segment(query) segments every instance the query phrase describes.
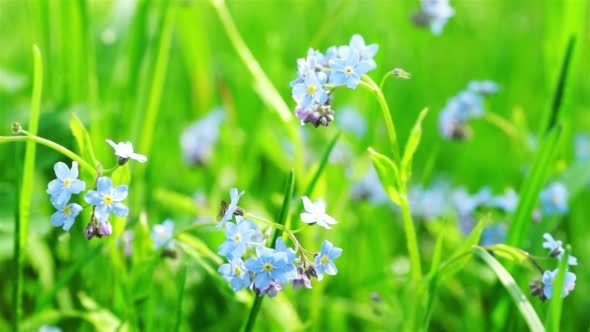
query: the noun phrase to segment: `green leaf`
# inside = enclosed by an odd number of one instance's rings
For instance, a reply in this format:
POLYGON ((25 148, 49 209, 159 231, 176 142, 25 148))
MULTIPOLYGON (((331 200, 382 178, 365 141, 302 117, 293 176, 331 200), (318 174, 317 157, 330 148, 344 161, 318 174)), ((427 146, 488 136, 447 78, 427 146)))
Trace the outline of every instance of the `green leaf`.
POLYGON ((411 172, 412 161, 415 153, 419 145, 421 139, 422 133, 422 123, 424 119, 428 112, 428 108, 424 108, 420 113, 417 119, 411 132, 405 147, 401 163, 401 167, 402 181, 406 181, 410 178, 411 172))
POLYGON ((560 176, 560 181, 564 183, 568 191, 570 199, 574 198, 584 190, 590 185, 590 172, 587 171, 590 169, 590 161, 579 161, 581 162, 576 162, 568 167, 560 176))
POLYGON ((79 150, 80 155, 86 160, 90 160, 91 164, 95 167, 98 163, 93 148, 92 142, 89 134, 84 125, 76 114, 72 112, 70 119, 70 128, 74 137, 75 137, 79 150))
POLYGON ((438 285, 439 275, 439 268, 441 260, 443 248, 444 240, 444 233, 440 232, 437 239, 433 255, 433 258, 428 276, 428 280, 427 289, 428 287, 427 302, 423 322, 423 330, 426 331, 429 329, 429 325, 432 314, 433 308, 434 300, 436 296, 436 290, 438 285))
POLYGON ((183 300, 185 291, 184 290, 186 281, 187 269, 186 265, 183 265, 179 273, 177 284, 177 291, 178 295, 177 300, 177 314, 175 327, 175 331, 180 331, 181 322, 182 320, 182 316, 183 300))
POLYGON ((539 194, 547 179, 551 164, 556 153, 561 132, 561 125, 551 129, 545 138, 535 159, 530 174, 526 177, 519 195, 519 202, 508 231, 507 240, 507 244, 518 247, 522 245, 524 239, 527 235, 533 210, 537 204, 539 194))
POLYGON ((399 171, 397 167, 393 161, 389 158, 384 155, 377 152, 374 149, 370 148, 368 150, 371 156, 372 161, 375 168, 380 179, 382 185, 389 197, 393 202, 399 205, 400 204, 399 187, 399 171))
POLYGON ((547 326, 549 331, 560 331, 560 324, 563 304, 562 291, 564 287, 565 282, 565 278, 568 267, 568 261, 567 256, 569 258, 570 248, 566 248, 565 252, 563 255, 563 259, 560 260, 558 273, 553 283, 553 288, 548 310, 545 322, 547 326))
POLYGON ((471 249, 479 243, 483 230, 487 223, 487 219, 481 219, 463 245, 457 249, 450 259, 449 259, 441 265, 442 275, 441 273, 440 279, 445 279, 452 276, 458 272, 466 266, 470 261, 472 257, 471 253, 471 249))
POLYGON ((328 145, 326 149, 323 154, 318 167, 316 171, 313 175, 306 188, 304 192, 305 195, 310 196, 312 193, 328 162, 330 155, 339 139, 340 135, 339 131, 333 138, 328 145))
POLYGON ((501 257, 516 263, 525 263, 529 258, 529 254, 526 252, 518 248, 503 244, 495 244, 497 245, 487 246, 486 249, 493 252, 497 257, 501 257))
POLYGON ((472 250, 475 255, 479 257, 495 272, 499 279, 510 295, 511 297, 531 331, 545 331, 544 327, 533 307, 525 295, 518 286, 518 285, 508 271, 491 255, 484 249, 480 247, 473 247, 472 250))

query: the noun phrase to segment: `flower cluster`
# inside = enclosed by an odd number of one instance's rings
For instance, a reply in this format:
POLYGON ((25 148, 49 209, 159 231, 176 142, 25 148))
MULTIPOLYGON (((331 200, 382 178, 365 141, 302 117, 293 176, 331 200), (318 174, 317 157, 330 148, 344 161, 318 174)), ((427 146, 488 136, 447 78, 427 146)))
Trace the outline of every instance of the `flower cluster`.
POLYGON ((547 216, 562 215, 566 214, 568 211, 568 191, 566 187, 563 183, 559 182, 553 182, 543 189, 540 195, 540 205, 542 213, 547 216))
POLYGON ((454 15, 455 11, 450 5, 448 0, 422 0, 420 9, 413 17, 414 23, 419 26, 429 27, 431 31, 434 35, 440 35, 442 32, 444 27, 449 19, 454 15))
POLYGON ((466 139, 471 135, 467 124, 469 120, 483 116, 484 112, 483 103, 485 95, 491 94, 497 92, 498 88, 497 84, 491 81, 471 81, 466 89, 455 96, 448 100, 446 105, 439 114, 439 129, 442 136, 448 139, 458 140, 462 140, 466 139))
POLYGON ((219 137, 220 126, 224 118, 224 111, 220 108, 216 108, 204 117, 196 121, 183 131, 180 140, 183 158, 188 165, 203 165, 208 163, 213 151, 214 146, 219 137))
MULTIPOLYGON (((233 187, 230 191, 231 201, 228 207, 225 203, 222 209, 220 225, 224 226, 226 239, 219 247, 218 253, 227 259, 227 263, 221 265, 218 271, 235 292, 245 288, 250 288, 259 296, 267 295, 272 297, 282 290, 287 283, 291 283, 296 290, 302 287, 311 288, 311 279, 314 277, 322 281, 324 274, 333 275, 337 274, 337 269, 333 261, 341 255, 342 249, 334 247, 332 243, 326 240, 322 244, 320 251, 312 259, 307 256, 308 251, 302 247, 293 234, 288 230, 283 230, 290 238, 295 245, 295 249, 288 247, 281 237, 277 237, 273 247, 264 245, 268 240, 257 223, 247 219, 247 215, 237 205, 242 193, 233 187)), ((303 221, 307 223, 315 223, 327 228, 337 222, 325 213, 325 204, 320 200, 312 203, 307 197, 303 197, 305 211, 301 216, 303 221)), ((267 224, 274 224, 268 220, 267 224)))
MULTIPOLYGON (((91 219, 85 230, 85 234, 87 238, 107 236, 112 233, 112 226, 109 221, 110 214, 124 218, 128 213, 128 208, 121 202, 127 197, 128 189, 126 185, 113 186, 111 179, 106 176, 102 176, 101 172, 97 175, 94 188, 85 192, 84 201, 93 208, 91 219)), ((50 196, 50 201, 57 210, 51 217, 51 224, 55 227, 62 227, 65 231, 69 231, 83 208, 82 206, 76 203, 69 203, 73 194, 79 194, 87 188, 86 183, 79 179, 78 163, 74 160, 70 169, 64 162, 57 162, 54 166, 56 178, 48 183, 47 192, 50 196)), ((107 138, 106 142, 112 146, 118 159, 116 167, 124 165, 130 158, 142 162, 148 161, 146 157, 140 154, 134 153, 132 144, 128 142, 123 142, 116 144, 107 138)))
POLYGON ((379 49, 377 44, 366 45, 362 36, 356 34, 351 37, 349 45, 335 46, 328 48, 325 54, 313 49, 309 49, 306 58, 297 59, 298 77, 290 83, 292 90, 292 95, 297 104, 295 112, 302 124, 311 123, 315 128, 321 125, 326 126, 334 119, 334 113, 331 106, 332 102, 332 91, 339 86, 346 86, 351 89, 355 89, 361 80, 361 77, 371 70, 376 69, 376 64, 373 58, 379 49))
MULTIPOLYGON (((540 280, 535 280, 530 284, 532 295, 537 296, 544 301, 550 299, 553 293, 554 283, 559 271, 557 268, 553 270, 546 270, 544 271, 540 280)), ((546 233, 542 236, 544 237, 543 248, 549 249, 549 256, 560 261, 564 258, 565 251, 561 240, 555 240, 550 234, 546 233)), ((564 284, 561 296, 563 298, 567 296, 575 287, 576 275, 570 271, 566 271, 564 284)), ((567 256, 567 266, 574 266, 578 265, 577 257, 572 256, 567 256)))

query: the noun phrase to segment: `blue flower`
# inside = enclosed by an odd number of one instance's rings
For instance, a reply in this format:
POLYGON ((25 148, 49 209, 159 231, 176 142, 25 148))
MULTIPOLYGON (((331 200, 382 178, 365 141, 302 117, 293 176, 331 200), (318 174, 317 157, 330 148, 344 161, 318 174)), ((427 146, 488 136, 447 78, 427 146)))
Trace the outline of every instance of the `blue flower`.
POLYGON ((269 284, 266 288, 262 289, 258 288, 255 284, 253 287, 254 292, 259 296, 267 295, 272 298, 276 296, 278 292, 282 290, 283 288, 282 284, 273 280, 269 284))
POLYGON ((228 263, 221 265, 218 270, 221 274, 224 279, 230 284, 233 290, 237 292, 242 289, 250 286, 251 282, 249 273, 244 263, 241 258, 234 258, 228 263))
POLYGON ((576 135, 574 139, 575 159, 577 161, 590 161, 590 136, 586 134, 581 133, 576 135))
POLYGON ((195 121, 187 128, 183 132, 180 138, 181 149, 184 161, 189 165, 203 165, 208 163, 213 153, 214 146, 218 140, 219 136, 220 127, 224 119, 224 111, 220 108, 216 108, 204 117, 195 121))
POLYGON ((372 70, 376 68, 376 64, 373 58, 378 50, 378 45, 374 44, 366 45, 363 38, 360 34, 356 34, 352 36, 348 46, 341 46, 338 50, 340 57, 344 59, 350 57, 351 54, 356 52, 359 56, 359 61, 364 62, 367 67, 367 71, 372 70))
POLYGON ((72 203, 70 204, 64 205, 60 207, 55 207, 59 210, 52 214, 51 219, 51 225, 55 227, 63 226, 64 231, 69 231, 73 224, 76 218, 82 210, 82 207, 78 204, 72 203))
MULTIPOLYGON (((558 260, 561 260, 565 251, 562 245, 563 245, 562 241, 556 240, 548 233, 543 233, 543 237, 545 240, 542 245, 544 249, 545 248, 549 250, 549 254, 550 256, 558 258, 558 260)), ((578 263, 576 257, 570 255, 568 258, 568 265, 577 265, 578 263)))
MULTIPOLYGON (((542 281, 544 286, 543 290, 543 294, 546 299, 550 299, 552 295, 553 289, 553 283, 558 273, 558 269, 551 271, 548 270, 543 273, 542 281)), ((561 297, 564 298, 575 288, 576 276, 573 272, 566 272, 564 284, 561 297)))
POLYGON ((482 233, 480 241, 480 245, 485 246, 489 246, 497 244, 504 243, 506 236, 507 231, 506 226, 503 222, 499 224, 496 224, 485 228, 482 233))
POLYGON ((338 223, 337 221, 326 213, 326 204, 321 198, 313 202, 306 196, 302 197, 304 208, 304 212, 300 214, 301 220, 305 223, 312 224, 316 224, 327 229, 331 229, 330 225, 338 223))
POLYGON ((568 191, 564 184, 560 182, 555 182, 551 184, 541 192, 540 197, 542 210, 544 214, 549 216, 556 215, 565 215, 568 211, 568 191))
POLYGON ((456 190, 452 195, 452 199, 459 215, 461 216, 470 215, 479 207, 485 205, 489 202, 492 197, 491 191, 488 187, 484 187, 477 193, 471 196, 468 192, 461 188, 456 190))
POLYGON ((71 169, 70 170, 64 162, 58 162, 54 165, 54 169, 57 179, 50 181, 46 192, 51 195, 51 200, 54 206, 63 206, 68 202, 72 194, 77 194, 81 192, 85 189, 85 183, 78 179, 78 165, 76 161, 73 161, 71 169))
POLYGON ((426 220, 432 220, 441 217, 444 213, 453 208, 448 204, 449 185, 447 182, 440 180, 433 184, 431 188, 424 188, 421 186, 411 187, 409 194, 409 199, 411 210, 413 216, 420 217, 426 220))
POLYGON ((226 257, 230 260, 235 258, 239 258, 243 256, 246 250, 248 245, 251 241, 257 227, 255 224, 248 220, 244 220, 240 215, 236 217, 238 223, 234 224, 230 222, 226 223, 226 231, 225 229, 226 240, 220 247, 218 251, 219 254, 226 257))
POLYGON ((237 188, 231 188, 230 191, 230 198, 231 200, 229 204, 225 210, 223 215, 216 227, 218 229, 222 228, 225 224, 227 222, 231 220, 238 207, 237 205, 241 196, 244 195, 244 191, 240 192, 239 193, 237 188))
POLYGON ((286 278, 287 280, 291 280, 297 277, 297 273, 295 265, 296 253, 292 248, 287 247, 282 238, 278 237, 276 241, 275 248, 276 252, 286 254, 287 258, 287 266, 285 270, 286 278))
POLYGON ((390 202, 390 201, 381 183, 377 173, 373 166, 371 165, 360 181, 353 185, 351 189, 351 195, 354 199, 359 200, 367 200, 373 204, 385 204, 390 202))
POLYGON ((119 164, 122 165, 126 163, 128 159, 132 159, 137 161, 143 163, 147 161, 147 157, 144 155, 136 153, 134 151, 132 143, 128 141, 124 142, 116 143, 109 139, 105 139, 107 143, 112 146, 115 151, 115 155, 119 157, 119 164))
POLYGON ((304 83, 306 76, 311 72, 315 72, 318 76, 318 80, 325 82, 327 79, 327 73, 323 71, 322 67, 326 67, 329 65, 328 61, 322 53, 311 48, 308 51, 306 58, 301 58, 297 60, 298 76, 294 81, 290 82, 290 86, 293 87, 298 84, 304 83))
POLYGON ((322 82, 318 78, 315 73, 310 71, 306 75, 303 82, 295 84, 292 90, 293 98, 295 99, 302 109, 307 110, 315 103, 322 105, 327 101, 328 97, 322 82))
POLYGON ((359 114, 356 110, 351 107, 344 107, 339 110, 339 115, 335 123, 342 129, 353 134, 359 138, 362 138, 365 134, 367 130, 367 125, 363 116, 359 114))
POLYGON ((333 261, 340 256, 342 252, 341 248, 334 247, 332 243, 328 240, 324 240, 322 244, 320 252, 315 256, 315 266, 318 280, 323 280, 323 273, 330 275, 337 275, 337 269, 333 261))
POLYGON ((254 282, 255 287, 261 290, 265 290, 270 285, 272 280, 282 283, 288 281, 289 273, 292 264, 288 264, 288 255, 284 252, 278 252, 273 249, 263 247, 259 247, 257 250, 257 257, 248 259, 245 264, 248 270, 255 273, 254 282))
POLYGON ((95 206, 95 215, 99 221, 106 221, 111 213, 117 216, 122 217, 127 216, 129 210, 121 201, 127 197, 128 189, 126 185, 120 185, 116 187, 113 187, 111 179, 102 175, 97 182, 97 190, 91 190, 87 192, 84 198, 88 203, 95 206))
POLYGON ((151 237, 154 244, 154 249, 157 250, 164 246, 168 249, 172 249, 174 244, 172 240, 173 234, 174 224, 172 220, 167 219, 161 224, 157 224, 152 227, 151 237))
POLYGON ((370 67, 370 63, 366 61, 360 61, 359 53, 354 49, 345 60, 341 59, 337 59, 333 60, 332 71, 333 69, 330 79, 330 83, 337 85, 345 85, 349 88, 354 89, 359 83, 361 76, 371 69, 370 67))

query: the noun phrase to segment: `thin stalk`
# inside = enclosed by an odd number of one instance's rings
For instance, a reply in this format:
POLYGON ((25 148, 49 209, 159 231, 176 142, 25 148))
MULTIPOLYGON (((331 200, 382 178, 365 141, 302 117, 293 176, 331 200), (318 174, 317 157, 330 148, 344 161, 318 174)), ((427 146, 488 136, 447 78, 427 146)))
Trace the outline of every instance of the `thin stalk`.
MULTIPOLYGON (((283 225, 285 224, 288 217, 290 205, 291 204, 294 191, 295 180, 294 175, 294 171, 292 170, 289 175, 282 206, 278 219, 278 224, 283 225)), ((244 332, 250 332, 252 331, 263 300, 263 296, 257 296, 254 301, 253 305, 249 314, 246 322, 242 330, 244 332)), ((274 232, 269 245, 270 247, 274 248, 277 238, 281 235, 282 231, 277 228, 274 232)))
POLYGON ((34 135, 29 134, 26 136, 0 136, 0 144, 4 143, 13 142, 34 142, 43 145, 52 149, 64 155, 72 160, 77 162, 81 167, 92 173, 95 173, 95 168, 93 167, 81 157, 77 154, 59 144, 44 138, 34 135))
POLYGON ((412 279, 416 287, 419 285, 422 275, 420 260, 420 255, 417 238, 412 217, 407 195, 404 190, 400 196, 400 209, 402 213, 402 219, 406 236, 407 248, 410 257, 411 275, 412 279))
POLYGON ((374 93, 377 99, 380 106, 385 123, 391 148, 393 153, 393 156, 395 161, 399 160, 400 150, 394 123, 389 107, 381 89, 377 85, 369 76, 365 75, 361 77, 360 85, 366 88, 370 91, 374 93))
POLYGON ((517 129, 514 125, 502 117, 494 113, 486 112, 483 118, 486 121, 496 127, 503 132, 510 138, 516 141, 522 139, 522 138, 517 129))

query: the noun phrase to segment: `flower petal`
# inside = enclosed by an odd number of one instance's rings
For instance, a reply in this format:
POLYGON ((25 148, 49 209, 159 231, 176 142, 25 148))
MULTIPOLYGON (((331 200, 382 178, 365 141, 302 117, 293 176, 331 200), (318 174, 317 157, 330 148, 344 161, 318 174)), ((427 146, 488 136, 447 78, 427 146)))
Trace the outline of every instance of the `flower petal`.
POLYGON ((120 217, 124 217, 128 215, 129 210, 127 206, 126 207, 123 203, 117 202, 116 202, 112 204, 112 206, 111 210, 113 214, 120 217))
POLYGON ((70 170, 66 164, 62 162, 57 162, 54 166, 54 170, 57 178, 61 180, 63 180, 69 177, 70 175, 70 170))
POLYGON ((112 186, 112 182, 110 178, 105 176, 103 176, 99 178, 97 182, 97 191, 101 193, 109 192, 112 186))

